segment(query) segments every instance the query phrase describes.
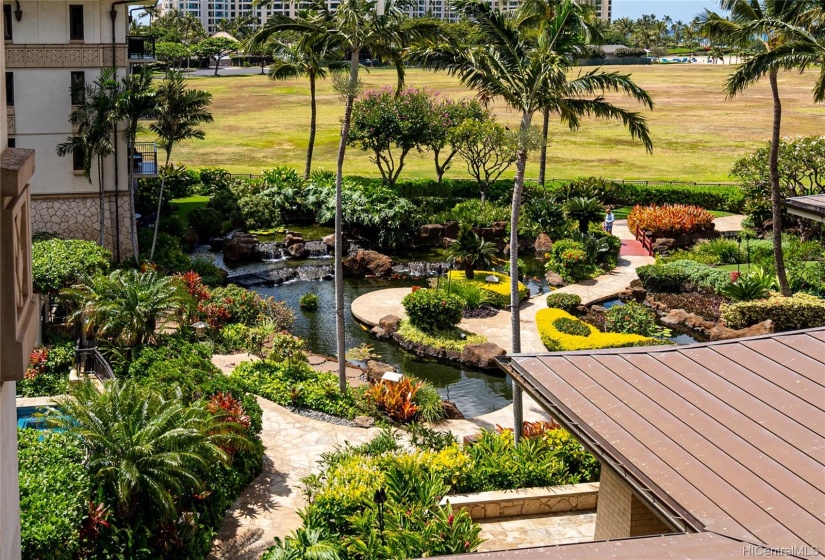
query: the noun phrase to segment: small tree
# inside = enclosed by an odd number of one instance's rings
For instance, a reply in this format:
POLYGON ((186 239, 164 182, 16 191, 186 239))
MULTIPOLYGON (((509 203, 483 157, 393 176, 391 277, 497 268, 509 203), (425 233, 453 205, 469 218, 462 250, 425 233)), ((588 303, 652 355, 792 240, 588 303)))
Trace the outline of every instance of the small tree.
POLYGON ((366 92, 362 99, 355 102, 353 108, 352 125, 349 135, 349 144, 359 145, 363 150, 373 152, 372 160, 378 167, 384 183, 390 186, 394 185, 404 166, 406 157, 411 150, 420 148, 431 127, 433 114, 431 110, 432 97, 422 89, 410 88, 400 91, 397 95, 393 89, 388 87, 366 92))
POLYGON ((173 42, 160 42, 156 44, 155 55, 158 61, 162 63, 167 69, 174 68, 179 69, 183 60, 187 58, 190 54, 189 50, 184 44, 173 42))
POLYGON ((434 99, 431 105, 432 116, 430 118, 430 125, 427 136, 423 140, 422 144, 433 152, 437 181, 441 183, 444 175, 451 165, 454 156, 458 153, 456 147, 451 143, 453 132, 467 119, 475 119, 482 122, 489 118, 489 112, 485 109, 475 100, 456 100, 450 99, 438 100, 434 99))
POLYGON ((580 233, 587 233, 591 222, 596 222, 601 220, 605 212, 605 208, 598 200, 594 198, 577 197, 566 201, 564 210, 567 218, 578 222, 578 228, 580 233))
POLYGON ((491 183, 495 181, 516 161, 518 146, 516 135, 511 133, 504 127, 492 120, 467 119, 450 134, 450 143, 466 162, 468 167, 468 171, 478 182, 480 189, 482 202, 491 183))
POLYGON ((195 45, 193 49, 194 54, 198 56, 215 60, 215 69, 214 76, 218 75, 220 60, 225 56, 237 51, 240 45, 239 41, 223 37, 210 37, 195 45))
POLYGON ((467 279, 474 279, 474 269, 488 267, 497 253, 497 248, 495 244, 484 240, 472 230, 472 226, 462 223, 457 240, 447 248, 447 261, 463 268, 467 279))

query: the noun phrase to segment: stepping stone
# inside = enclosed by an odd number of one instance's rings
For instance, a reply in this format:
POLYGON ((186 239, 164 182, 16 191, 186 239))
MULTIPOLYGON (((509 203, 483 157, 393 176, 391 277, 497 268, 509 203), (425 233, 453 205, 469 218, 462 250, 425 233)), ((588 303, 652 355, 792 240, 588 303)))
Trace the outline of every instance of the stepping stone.
POLYGON ((308 356, 308 362, 310 366, 319 366, 328 361, 325 357, 317 355, 312 354, 308 356))

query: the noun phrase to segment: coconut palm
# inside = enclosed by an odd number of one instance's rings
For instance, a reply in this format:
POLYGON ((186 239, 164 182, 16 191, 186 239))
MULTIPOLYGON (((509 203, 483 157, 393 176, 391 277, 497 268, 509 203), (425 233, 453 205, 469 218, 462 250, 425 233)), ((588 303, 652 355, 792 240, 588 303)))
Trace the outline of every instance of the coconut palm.
POLYGON ((133 269, 115 271, 107 275, 101 275, 90 278, 85 284, 65 290, 61 293, 63 298, 75 304, 76 310, 71 318, 71 323, 82 321, 86 329, 112 340, 121 342, 130 348, 145 344, 153 338, 157 331, 186 314, 192 304, 191 298, 177 278, 160 275, 152 270, 142 272, 133 269))
POLYGON ((158 144, 165 152, 166 157, 162 175, 153 238, 149 260, 153 260, 156 246, 165 183, 168 172, 172 149, 176 144, 189 139, 203 139, 205 135, 201 127, 202 124, 212 122, 214 118, 207 108, 211 103, 211 93, 205 91, 188 88, 183 74, 179 72, 167 72, 166 76, 157 89, 156 98, 155 122, 150 125, 150 129, 158 136, 158 144))
MULTIPOLYGON (((457 75, 463 84, 477 89, 482 99, 502 98, 506 104, 520 112, 519 143, 511 210, 511 229, 510 248, 511 270, 518 270, 518 227, 528 151, 534 143, 531 139, 531 121, 535 112, 544 108, 557 115, 573 129, 579 128, 581 117, 587 115, 611 119, 620 119, 629 129, 633 137, 640 139, 649 150, 652 146, 645 119, 637 113, 617 107, 606 101, 602 95, 607 90, 620 91, 650 107, 652 103, 650 96, 626 75, 595 70, 568 81, 566 74, 571 56, 582 45, 576 16, 579 12, 574 0, 561 0, 544 32, 534 38, 521 27, 518 20, 479 2, 461 0, 454 5, 484 33, 484 40, 477 46, 468 47, 447 42, 413 50, 413 57, 427 67, 457 75), (574 29, 568 31, 571 20, 574 29)), ((517 275, 511 276, 512 352, 520 352, 519 296, 517 275)))
POLYGON ((580 233, 584 234, 588 232, 590 223, 600 221, 603 217, 605 213, 605 208, 596 198, 576 197, 569 200, 565 203, 564 209, 567 219, 578 221, 578 229, 580 233))
POLYGON ((215 464, 227 464, 231 459, 223 449, 249 447, 240 425, 225 421, 225 416, 210 412, 205 401, 199 401, 188 406, 178 397, 167 399, 153 389, 131 382, 119 380, 106 383, 101 392, 90 381, 77 386, 70 397, 58 399, 51 421, 81 439, 88 452, 86 466, 106 497, 114 502, 120 520, 128 523, 136 517, 158 524, 175 520, 178 515, 176 501, 181 497, 204 488, 203 473, 215 468, 215 464))
MULTIPOLYGON (((807 0, 720 0, 721 8, 731 12, 727 19, 707 10, 700 16, 702 32, 710 38, 721 38, 732 44, 745 47, 756 43, 762 52, 770 53, 792 43, 793 35, 787 28, 799 23, 807 4, 807 0)), ((779 64, 763 64, 740 66, 729 78, 725 87, 726 95, 731 99, 767 75, 769 80, 773 102, 773 121, 769 159, 769 170, 771 186, 773 245, 775 265, 781 293, 785 296, 791 295, 784 263, 781 239, 782 225, 782 202, 778 160, 781 135, 781 119, 782 111, 778 83, 779 64)))
POLYGON ((82 97, 83 102, 75 106, 69 117, 69 122, 77 128, 77 133, 58 145, 56 151, 60 157, 80 154, 83 160, 83 175, 91 184, 93 162, 96 166, 99 191, 99 234, 98 243, 103 247, 105 242, 105 189, 104 160, 114 153, 113 137, 114 127, 117 117, 115 106, 119 93, 119 86, 114 68, 102 68, 99 77, 91 84, 76 83, 72 85, 72 99, 82 97))
POLYGON ((337 352, 339 357, 339 384, 342 392, 346 390, 343 280, 343 232, 342 187, 345 152, 349 136, 353 104, 360 90, 359 71, 359 62, 362 52, 368 51, 373 59, 380 59, 390 63, 396 68, 398 91, 403 85, 405 75, 402 56, 405 47, 417 41, 437 37, 440 27, 435 23, 426 19, 413 19, 406 16, 413 4, 410 0, 385 0, 381 9, 377 0, 342 0, 332 12, 324 1, 312 0, 308 3, 308 9, 295 20, 282 15, 270 17, 259 32, 259 40, 264 40, 276 32, 289 31, 313 35, 326 34, 345 51, 350 53, 348 78, 337 81, 335 87, 345 102, 337 159, 336 179, 335 246, 335 285, 337 352))
POLYGON ((292 43, 278 42, 273 45, 274 62, 270 67, 269 77, 275 80, 284 80, 304 76, 308 77, 310 85, 310 105, 311 113, 309 138, 304 176, 305 180, 309 180, 317 126, 316 83, 317 79, 325 79, 327 75, 327 70, 344 70, 348 64, 342 60, 343 52, 335 43, 332 38, 326 35, 314 35, 306 33, 300 36, 299 41, 292 43))
MULTIPOLYGON (((156 107, 156 95, 152 85, 152 73, 145 67, 141 67, 136 71, 121 80, 121 92, 116 101, 116 114, 127 123, 123 133, 130 156, 132 156, 137 135, 141 130, 141 119, 153 117, 156 107)), ((135 263, 139 264, 139 253, 134 218, 135 210, 133 164, 130 158, 128 169, 130 232, 130 236, 135 263)))
POLYGON ((494 243, 486 241, 473 231, 471 226, 462 223, 457 239, 447 249, 447 261, 463 268, 467 279, 474 279, 475 269, 486 268, 490 266, 497 252, 497 248, 494 243))

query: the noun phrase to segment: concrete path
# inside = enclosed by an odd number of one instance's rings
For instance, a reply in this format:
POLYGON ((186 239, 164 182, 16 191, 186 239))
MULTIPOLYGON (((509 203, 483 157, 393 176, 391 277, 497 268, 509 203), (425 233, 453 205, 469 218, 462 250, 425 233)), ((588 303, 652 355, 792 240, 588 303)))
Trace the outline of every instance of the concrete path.
POLYGON ((741 215, 730 215, 732 216, 719 217, 714 219, 715 229, 717 231, 724 237, 735 237, 742 229, 742 222, 745 216, 741 215))

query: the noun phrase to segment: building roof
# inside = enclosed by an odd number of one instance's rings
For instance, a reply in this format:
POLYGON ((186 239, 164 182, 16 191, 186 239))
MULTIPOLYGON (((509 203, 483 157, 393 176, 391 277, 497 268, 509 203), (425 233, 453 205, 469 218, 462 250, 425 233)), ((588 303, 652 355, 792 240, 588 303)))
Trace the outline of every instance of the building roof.
POLYGON ((607 54, 614 54, 618 49, 627 48, 625 45, 617 44, 609 44, 607 45, 602 45, 598 48, 600 48, 607 54))
POLYGON ((223 31, 220 31, 215 33, 210 37, 217 38, 222 38, 227 39, 238 42, 238 41, 235 37, 228 33, 223 31))
POLYGON ((786 549, 814 546, 825 549, 825 328, 695 345, 510 356, 501 360, 516 382, 529 392, 602 461, 616 470, 652 509, 686 532, 708 531, 737 540, 786 549))
POLYGON ((788 198, 784 201, 784 205, 790 213, 821 222, 825 220, 825 194, 812 195, 788 198))
MULTIPOLYGON (((451 558, 458 560, 669 560, 724 560, 748 557, 768 556, 767 551, 746 543, 711 533, 692 533, 667 535, 570 544, 458 555, 454 556, 439 557, 444 560, 451 558)), ((790 558, 789 553, 798 554, 804 551, 787 551, 771 550, 770 558, 790 558)))

